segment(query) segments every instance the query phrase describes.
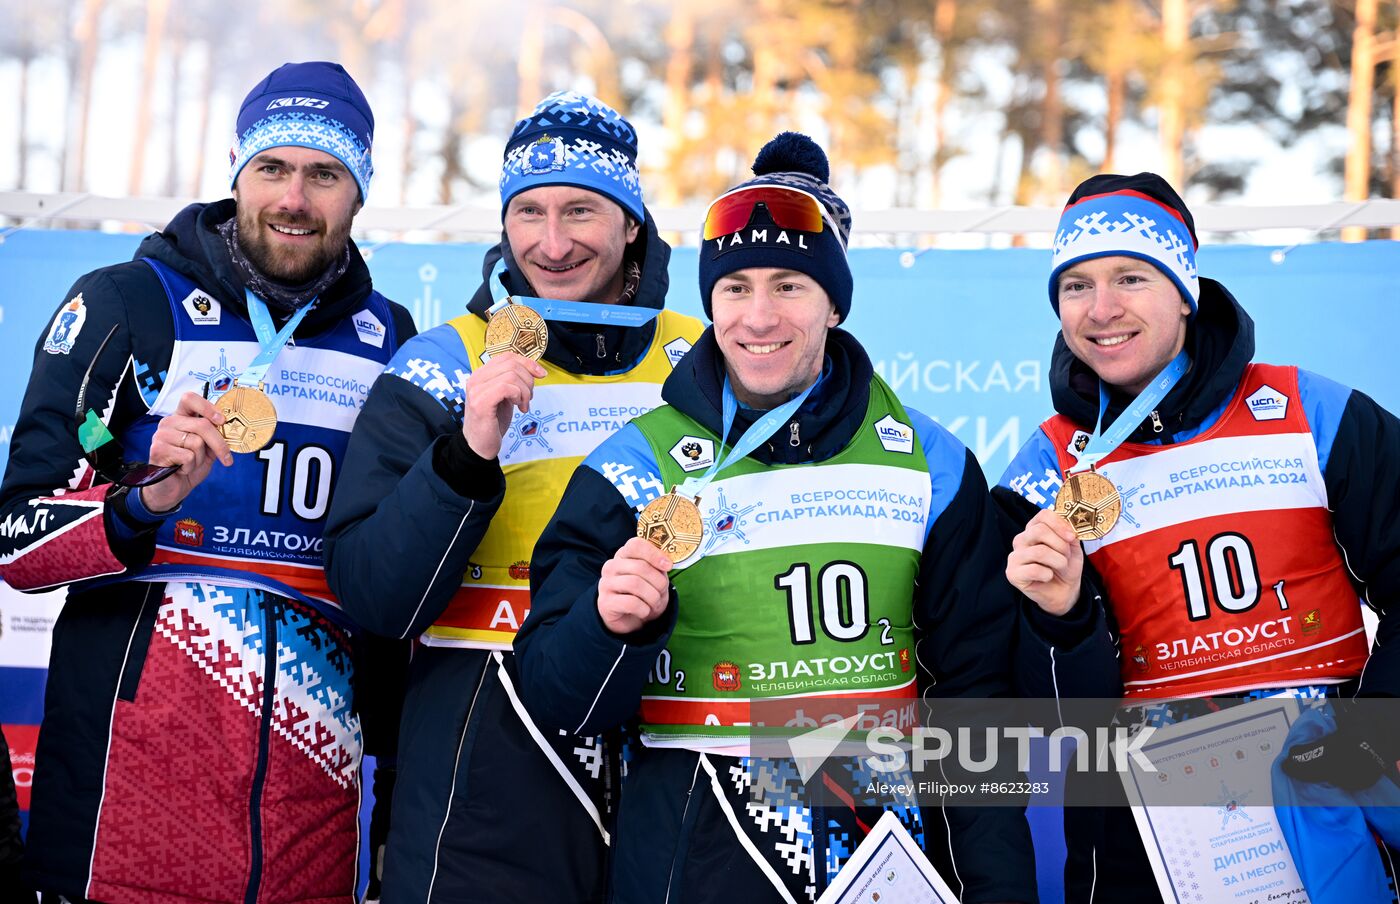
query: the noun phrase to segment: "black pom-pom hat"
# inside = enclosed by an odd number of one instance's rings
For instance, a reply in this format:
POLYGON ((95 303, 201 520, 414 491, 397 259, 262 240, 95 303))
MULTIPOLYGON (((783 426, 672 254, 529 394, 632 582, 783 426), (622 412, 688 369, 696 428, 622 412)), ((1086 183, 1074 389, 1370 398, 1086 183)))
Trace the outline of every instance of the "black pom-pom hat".
POLYGON ((736 243, 731 235, 702 242, 699 265, 699 283, 706 316, 711 316, 711 293, 716 282, 723 276, 741 270, 759 268, 784 268, 812 276, 825 290, 843 321, 851 306, 852 280, 845 252, 851 226, 850 208, 827 184, 831 172, 826 154, 809 136, 789 131, 778 134, 760 150, 751 168, 756 177, 727 191, 726 195, 748 188, 770 185, 796 189, 816 198, 827 212, 821 232, 795 234, 774 226, 761 207, 755 210, 755 220, 736 243))

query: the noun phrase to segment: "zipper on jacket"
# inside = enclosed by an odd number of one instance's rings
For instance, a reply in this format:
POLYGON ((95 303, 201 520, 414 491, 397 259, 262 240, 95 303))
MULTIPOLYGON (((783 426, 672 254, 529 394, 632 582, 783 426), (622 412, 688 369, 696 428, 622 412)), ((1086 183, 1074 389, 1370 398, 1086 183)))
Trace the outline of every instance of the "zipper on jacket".
POLYGON ((601 332, 595 335, 596 343, 596 353, 598 359, 606 359, 606 349, 604 336, 601 332))
POLYGON ((250 847, 251 853, 249 881, 244 898, 245 904, 256 904, 263 871, 263 856, 261 805, 268 766, 271 728, 275 691, 278 653, 276 624, 277 620, 276 603, 263 592, 262 597, 264 655, 265 659, 263 698, 259 727, 257 758, 250 797, 250 847))
POLYGON ((1159 434, 1163 432, 1164 426, 1157 411, 1153 410, 1150 414, 1150 418, 1152 422, 1154 433, 1159 434))
POLYGON ((801 445, 799 433, 799 425, 797 421, 790 422, 790 437, 789 444, 793 447, 797 447, 801 445))

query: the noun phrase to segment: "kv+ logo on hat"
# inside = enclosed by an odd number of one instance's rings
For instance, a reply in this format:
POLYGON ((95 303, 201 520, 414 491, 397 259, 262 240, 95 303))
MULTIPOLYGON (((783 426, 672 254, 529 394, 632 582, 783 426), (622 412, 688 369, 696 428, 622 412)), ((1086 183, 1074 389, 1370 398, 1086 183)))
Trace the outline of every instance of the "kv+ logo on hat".
POLYGON ((371 157, 374 121, 368 101, 354 80, 339 63, 319 62, 285 63, 256 85, 243 101, 237 121, 237 139, 231 154, 230 187, 234 186, 242 169, 259 153, 275 147, 293 146, 322 151, 343 162, 359 186, 362 203, 366 197, 373 172, 371 157))

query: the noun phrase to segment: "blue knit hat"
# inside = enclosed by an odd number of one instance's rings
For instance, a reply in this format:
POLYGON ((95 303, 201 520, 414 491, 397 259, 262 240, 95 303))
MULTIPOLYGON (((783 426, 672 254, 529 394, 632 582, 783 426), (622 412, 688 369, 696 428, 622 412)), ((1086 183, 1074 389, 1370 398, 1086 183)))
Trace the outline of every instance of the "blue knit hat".
POLYGON ((242 103, 237 121, 237 140, 230 154, 231 167, 230 184, 232 188, 245 165, 256 155, 271 148, 287 146, 303 147, 325 152, 341 161, 355 178, 363 203, 373 171, 371 156, 374 120, 368 101, 351 76, 338 64, 322 61, 283 64, 252 89, 242 103))
POLYGON ((506 146, 499 186, 503 213, 511 198, 521 192, 542 186, 575 185, 601 194, 614 201, 639 222, 646 220, 637 165, 637 136, 632 126, 621 114, 596 98, 571 91, 559 91, 546 96, 528 116, 518 122, 506 146))
POLYGON ((1195 255, 1198 244, 1192 214, 1177 193, 1161 176, 1146 171, 1133 176, 1098 174, 1080 184, 1070 196, 1057 227, 1049 287, 1051 305, 1059 315, 1058 278, 1063 271, 1078 262, 1108 256, 1124 256, 1139 259, 1155 266, 1173 281, 1195 316, 1200 294, 1195 255))
POLYGON ((828 295, 842 321, 851 308, 853 281, 847 258, 847 245, 852 221, 849 207, 829 186, 829 165, 825 153, 810 137, 796 132, 782 132, 762 147, 751 168, 756 177, 730 190, 722 197, 762 185, 796 189, 815 197, 825 210, 823 228, 817 233, 778 228, 763 203, 755 205, 750 223, 738 232, 702 241, 699 257, 699 283, 705 314, 712 319, 711 293, 717 280, 730 273, 751 268, 782 268, 812 276, 828 295))

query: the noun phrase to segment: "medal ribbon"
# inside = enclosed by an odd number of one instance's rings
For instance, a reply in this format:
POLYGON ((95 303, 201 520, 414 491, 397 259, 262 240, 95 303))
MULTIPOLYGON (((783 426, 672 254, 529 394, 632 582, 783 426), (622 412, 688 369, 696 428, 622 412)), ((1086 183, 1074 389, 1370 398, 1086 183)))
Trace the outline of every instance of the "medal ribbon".
POLYGON ((267 371, 285 346, 297 327, 315 304, 316 298, 295 311, 280 331, 276 331, 272 318, 263 300, 245 288, 245 294, 248 311, 260 345, 260 352, 238 377, 237 382, 242 385, 256 387, 262 383, 267 371))
POLYGON ((1184 348, 1147 386, 1106 430, 1100 431, 1109 402, 1108 390, 1101 379, 1099 384, 1100 406, 1094 434, 1076 464, 1066 473, 1071 474, 1093 468, 1100 461, 1112 453, 1150 414, 1186 372, 1189 366, 1189 358, 1184 348))
MULTIPOLYGON (((715 460, 702 476, 688 478, 680 485, 679 492, 687 496, 698 496, 720 472, 731 464, 744 458, 759 445, 771 437, 800 407, 815 387, 815 382, 800 394, 782 405, 766 413, 752 424, 725 455, 716 455, 715 460)), ((721 452, 737 413, 738 403, 727 375, 723 387, 722 431, 719 438, 721 452)))
POLYGON ((512 301, 531 307, 547 321, 598 324, 626 327, 638 327, 652 322, 660 313, 660 308, 647 308, 625 305, 579 302, 511 294, 504 286, 503 277, 506 272, 503 262, 498 260, 489 281, 494 302, 487 312, 493 314, 512 301))

